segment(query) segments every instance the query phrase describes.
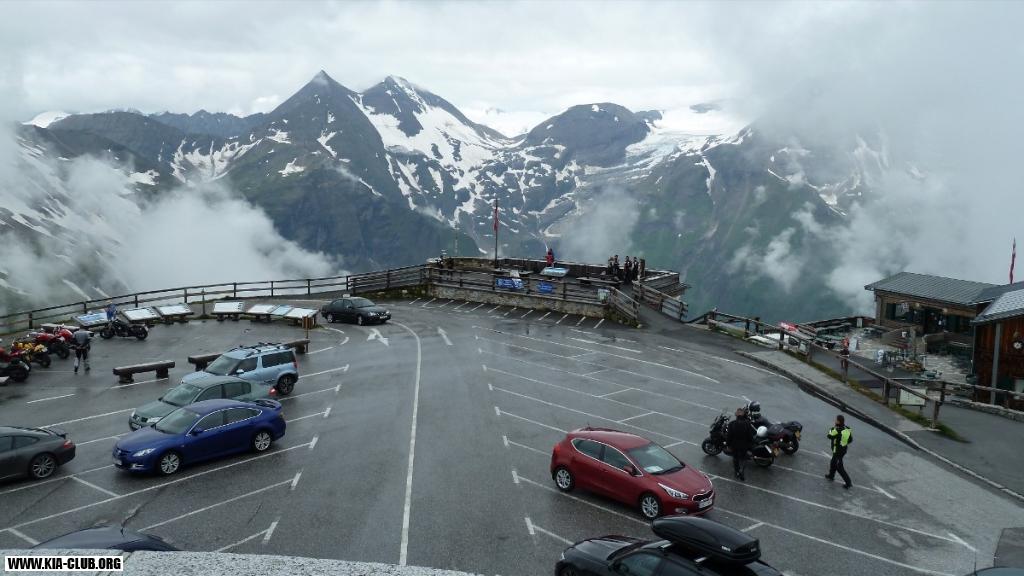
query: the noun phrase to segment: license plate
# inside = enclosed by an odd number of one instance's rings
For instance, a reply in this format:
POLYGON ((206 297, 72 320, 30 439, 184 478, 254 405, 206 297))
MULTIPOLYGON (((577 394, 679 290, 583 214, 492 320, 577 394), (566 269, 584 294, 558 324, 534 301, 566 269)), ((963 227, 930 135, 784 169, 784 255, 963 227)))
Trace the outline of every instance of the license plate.
POLYGON ((714 500, 710 498, 699 502, 698 506, 699 510, 707 507, 711 505, 713 501, 714 500))
POLYGON ((118 459, 115 459, 114 462, 117 467, 123 466, 123 464, 122 460, 118 459))

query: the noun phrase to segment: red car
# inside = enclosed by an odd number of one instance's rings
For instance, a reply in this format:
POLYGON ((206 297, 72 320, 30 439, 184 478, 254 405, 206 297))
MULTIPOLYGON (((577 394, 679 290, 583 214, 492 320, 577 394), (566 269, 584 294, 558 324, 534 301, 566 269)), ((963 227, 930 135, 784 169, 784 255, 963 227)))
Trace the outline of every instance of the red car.
POLYGON ((650 520, 665 514, 703 514, 712 508, 715 494, 710 478, 695 468, 685 464, 658 444, 637 435, 609 429, 587 427, 569 432, 565 439, 554 446, 550 470, 557 487, 565 493, 579 487, 633 506, 638 506, 642 515, 650 520))

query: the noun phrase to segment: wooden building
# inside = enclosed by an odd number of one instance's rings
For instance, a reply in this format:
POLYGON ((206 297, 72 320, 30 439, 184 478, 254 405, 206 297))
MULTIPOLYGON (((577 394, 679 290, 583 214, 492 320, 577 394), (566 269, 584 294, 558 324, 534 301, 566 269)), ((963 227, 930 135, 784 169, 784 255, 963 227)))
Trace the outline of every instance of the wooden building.
POLYGON ((972 321, 988 306, 1006 292, 1024 288, 1024 282, 1007 285, 1000 285, 906 272, 901 272, 890 277, 865 286, 866 290, 874 291, 876 324, 890 329, 913 328, 917 336, 940 333, 947 333, 952 339, 967 343, 972 340, 972 321))
MULTIPOLYGON (((974 364, 978 385, 1020 392, 1024 392, 1024 288, 1004 293, 982 311, 972 322, 975 329, 974 364)), ((994 392, 981 392, 975 396, 976 400, 1004 405, 1016 409, 1024 409, 1024 400, 1015 399, 1011 396, 994 392)))

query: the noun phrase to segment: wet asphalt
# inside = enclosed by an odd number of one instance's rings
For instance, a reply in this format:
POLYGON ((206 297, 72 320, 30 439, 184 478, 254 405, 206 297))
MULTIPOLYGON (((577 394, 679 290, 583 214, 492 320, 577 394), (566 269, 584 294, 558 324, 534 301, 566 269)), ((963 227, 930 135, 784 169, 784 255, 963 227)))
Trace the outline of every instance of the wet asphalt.
POLYGON ((594 319, 454 301, 392 301, 393 323, 370 327, 336 324, 311 330, 310 353, 298 357, 301 377, 292 396, 284 400, 288 434, 266 455, 247 454, 192 467, 171 478, 132 476, 113 468, 110 453, 117 436, 127 433, 130 410, 156 398, 192 369, 185 357, 256 342, 292 340, 304 333, 290 325, 208 320, 153 328, 147 340, 94 341, 91 373, 72 374, 71 359, 34 372, 28 382, 0 387, 0 424, 62 426, 78 444, 77 457, 46 482, 0 482, 0 548, 21 546, 99 523, 121 523, 160 535, 183 549, 302 556, 410 564, 509 576, 549 575, 565 543, 610 533, 653 537, 637 510, 590 494, 558 494, 548 473, 551 448, 567 430, 587 425, 613 427, 647 436, 713 477, 718 497, 710 518, 748 531, 763 541, 764 559, 792 576, 959 574, 990 564, 1002 528, 1024 526, 1024 512, 1018 504, 954 472, 883 433, 853 419, 855 439, 846 463, 856 485, 849 492, 823 479, 828 463, 824 435, 836 411, 802 392, 793 383, 732 353, 745 343, 690 327, 664 324, 637 330, 594 319), (802 421, 805 435, 800 451, 768 469, 749 469, 745 484, 732 480, 730 460, 705 456, 698 447, 714 417, 749 400, 760 400, 769 419, 802 421), (160 358, 177 361, 168 381, 141 374, 132 386, 119 386, 111 367, 160 358))

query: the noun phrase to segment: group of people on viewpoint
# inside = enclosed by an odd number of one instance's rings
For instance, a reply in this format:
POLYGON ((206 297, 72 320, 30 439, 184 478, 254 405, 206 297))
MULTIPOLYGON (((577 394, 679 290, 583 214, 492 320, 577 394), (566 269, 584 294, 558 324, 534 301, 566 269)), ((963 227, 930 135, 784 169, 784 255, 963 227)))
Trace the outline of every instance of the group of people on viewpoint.
MULTIPOLYGON (((745 481, 745 463, 757 435, 757 426, 765 425, 767 421, 760 415, 760 404, 751 403, 744 407, 738 408, 735 413, 735 419, 728 425, 726 442, 733 457, 734 473, 736 480, 745 481), (751 413, 750 405, 756 405, 756 413, 751 413)), ((834 426, 828 430, 826 437, 830 443, 831 455, 829 470, 825 477, 828 481, 834 481, 837 472, 844 481, 843 487, 848 490, 852 485, 851 479, 844 466, 844 460, 849 446, 853 441, 851 428, 845 425, 845 416, 840 414, 835 417, 834 426)))
POLYGON ((645 259, 641 258, 626 256, 624 262, 620 265, 619 257, 617 254, 608 258, 606 270, 606 275, 614 277, 620 281, 627 282, 631 282, 645 277, 646 267, 646 263, 645 259))

